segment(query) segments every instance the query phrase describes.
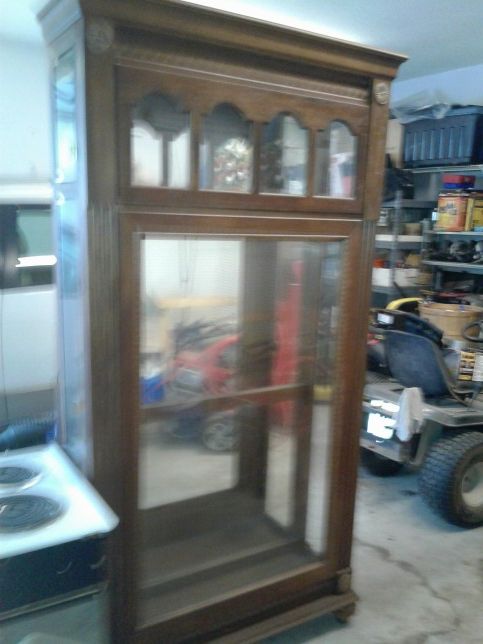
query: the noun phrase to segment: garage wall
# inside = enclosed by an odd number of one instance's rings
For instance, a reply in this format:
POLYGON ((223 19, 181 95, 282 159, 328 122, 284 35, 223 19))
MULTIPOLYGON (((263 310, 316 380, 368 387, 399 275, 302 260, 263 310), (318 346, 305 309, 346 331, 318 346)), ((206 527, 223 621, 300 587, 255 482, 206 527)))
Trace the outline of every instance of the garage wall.
POLYGON ((483 63, 472 66, 448 71, 432 75, 428 75, 403 81, 395 81, 392 86, 391 101, 396 102, 410 96, 423 91, 440 93, 450 104, 467 105, 483 105, 483 63))
POLYGON ((0 88, 0 151, 0 183, 19 182, 33 182, 48 181, 51 175, 50 138, 49 81, 47 50, 42 46, 4 40, 0 42, 0 88))

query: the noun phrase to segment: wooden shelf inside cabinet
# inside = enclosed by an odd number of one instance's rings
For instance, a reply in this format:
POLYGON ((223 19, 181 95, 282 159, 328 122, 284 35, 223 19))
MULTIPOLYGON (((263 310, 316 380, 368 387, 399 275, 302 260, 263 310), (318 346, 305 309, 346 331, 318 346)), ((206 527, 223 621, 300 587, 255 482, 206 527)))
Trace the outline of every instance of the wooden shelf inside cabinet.
POLYGON ((431 260, 425 260, 422 262, 426 265, 434 267, 445 271, 452 272, 465 272, 477 274, 483 274, 483 264, 460 263, 456 262, 435 261, 431 260))

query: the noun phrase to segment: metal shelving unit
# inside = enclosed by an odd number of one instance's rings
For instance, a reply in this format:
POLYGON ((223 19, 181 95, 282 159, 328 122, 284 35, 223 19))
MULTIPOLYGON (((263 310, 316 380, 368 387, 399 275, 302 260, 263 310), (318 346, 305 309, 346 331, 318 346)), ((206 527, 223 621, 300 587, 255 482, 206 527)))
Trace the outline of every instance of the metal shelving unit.
MULTIPOLYGON (((428 260, 423 259, 422 264, 433 269, 433 286, 442 285, 444 272, 459 273, 468 273, 478 275, 483 275, 483 265, 468 263, 461 263, 448 261, 428 260)), ((428 243, 438 241, 442 242, 465 241, 472 241, 483 240, 483 233, 471 231, 457 232, 450 232, 430 230, 425 230, 422 235, 421 246, 422 253, 424 257, 426 247, 428 243)), ((462 174, 483 175, 483 164, 475 164, 471 165, 461 165, 429 166, 414 168, 405 168, 414 174, 436 174, 449 173, 462 174)), ((424 203, 429 209, 436 205, 436 201, 416 201, 412 202, 420 204, 422 208, 424 203)))
POLYGON ((395 239, 393 234, 377 234, 375 240, 375 247, 381 249, 388 248, 392 248, 393 244, 396 243, 398 248, 407 249, 418 249, 421 245, 423 239, 422 235, 397 235, 395 239))
POLYGON ((405 168, 415 174, 426 173, 462 173, 466 174, 473 173, 483 173, 483 164, 477 164, 473 165, 466 165, 444 166, 429 166, 414 168, 405 168))
MULTIPOLYGON (((391 286, 373 285, 372 290, 374 293, 391 295, 393 296, 399 294, 399 289, 396 285, 391 286)), ((418 294, 420 290, 420 286, 416 285, 409 286, 405 285, 404 286, 400 286, 400 288, 404 293, 404 294, 409 296, 418 294)))
POLYGON ((454 232, 436 231, 432 230, 427 232, 427 234, 433 236, 441 236, 441 239, 449 241, 466 240, 483 240, 483 232, 466 231, 462 232, 454 232))
POLYGON ((424 265, 432 266, 441 270, 449 272, 466 272, 476 274, 483 274, 483 264, 478 264, 455 262, 451 262, 431 260, 423 260, 424 265))
POLYGON ((385 202, 382 205, 383 208, 398 208, 402 209, 406 208, 411 209, 418 209, 433 208, 437 202, 434 200, 428 200, 406 199, 401 199, 403 198, 385 202))
POLYGON ((392 233, 377 233, 375 239, 375 249, 389 249, 389 265, 390 273, 389 277, 390 285, 372 284, 373 293, 386 296, 386 303, 395 298, 405 294, 410 296, 419 294, 420 287, 415 284, 398 284, 396 268, 399 250, 418 250, 422 247, 423 235, 408 235, 400 234, 403 214, 403 210, 431 210, 436 205, 434 200, 423 200, 403 199, 401 191, 398 191, 395 200, 384 202, 382 207, 395 209, 392 224, 392 233))

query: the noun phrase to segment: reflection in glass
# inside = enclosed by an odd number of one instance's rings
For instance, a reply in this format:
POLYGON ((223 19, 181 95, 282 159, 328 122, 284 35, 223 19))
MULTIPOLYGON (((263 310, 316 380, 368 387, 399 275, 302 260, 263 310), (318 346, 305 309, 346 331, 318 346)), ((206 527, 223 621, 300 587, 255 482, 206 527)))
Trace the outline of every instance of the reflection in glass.
POLYGON ((167 505, 233 488, 237 480, 237 464, 238 430, 237 409, 216 413, 206 413, 201 405, 191 407, 158 421, 145 423, 142 429, 142 436, 140 448, 140 471, 139 506, 143 509, 167 505))
POLYGON ((306 191, 308 150, 308 131, 300 126, 296 118, 288 114, 280 114, 263 128, 260 166, 260 192, 296 195, 304 195, 306 191))
POLYGON ((62 320, 61 354, 63 359, 62 378, 63 390, 62 394, 63 412, 66 434, 66 448, 77 463, 84 465, 92 463, 87 434, 89 426, 88 381, 85 365, 86 345, 85 322, 85 242, 82 223, 78 203, 75 199, 59 199, 55 206, 58 229, 58 240, 59 262, 58 279, 60 316, 62 320))
POLYGON ((190 235, 171 238, 148 234, 141 242, 140 398, 142 423, 139 432, 139 523, 141 527, 138 620, 145 625, 180 611, 217 600, 227 592, 242 591, 244 587, 280 575, 296 573, 304 566, 322 560, 326 549, 328 482, 328 457, 331 435, 331 390, 343 242, 282 241, 233 237, 220 239, 190 235))
POLYGON ((318 130, 316 140, 315 195, 328 196, 336 198, 354 198, 356 186, 357 166, 357 137, 353 135, 347 125, 338 121, 333 121, 326 130, 318 130))
POLYGON ((156 357, 160 355, 163 378, 167 383, 160 400, 166 397, 173 400, 221 392, 229 386, 233 377, 239 320, 240 292, 240 280, 242 257, 242 243, 238 240, 218 240, 193 238, 161 239, 154 236, 143 241, 143 310, 141 336, 141 353, 148 358, 148 372, 152 374, 156 357), (209 359, 209 373, 204 372, 195 373, 198 359, 202 367, 209 359))
POLYGON ((338 243, 326 243, 323 248, 321 259, 321 271, 324 281, 320 296, 319 323, 317 338, 317 349, 316 386, 323 388, 330 387, 333 377, 332 367, 335 359, 336 343, 339 319, 339 299, 340 277, 342 270, 342 257, 338 243))
MULTIPOLYGON (((288 418, 283 418, 284 406, 286 410, 287 403, 277 403, 272 410, 271 421, 268 434, 265 510, 266 514, 279 525, 285 528, 290 528, 294 520, 294 506, 296 501, 294 493, 294 479, 296 463, 296 454, 297 446, 296 435, 292 415, 288 418)), ((288 404, 293 408, 293 403, 288 404)))
POLYGON ((131 184, 137 186, 181 188, 187 188, 189 184, 190 144, 189 114, 182 111, 182 107, 169 97, 159 94, 151 94, 140 101, 133 111, 131 130, 131 184))
POLYGON ((202 141, 200 147, 200 189, 237 192, 247 192, 251 191, 253 170, 251 134, 251 123, 244 118, 241 112, 229 104, 224 103, 215 107, 212 112, 203 119, 203 128, 202 141))
POLYGON ((19 207, 16 212, 15 225, 15 232, 17 251, 18 256, 15 263, 16 273, 14 280, 14 284, 21 287, 54 284, 54 267, 57 261, 55 255, 53 255, 54 245, 52 226, 52 216, 49 208, 41 209, 31 209, 27 207, 19 207))
POLYGON ((54 134, 55 144, 54 148, 57 182, 61 183, 77 181, 77 138, 76 123, 75 58, 75 50, 70 50, 60 57, 54 71, 54 134))

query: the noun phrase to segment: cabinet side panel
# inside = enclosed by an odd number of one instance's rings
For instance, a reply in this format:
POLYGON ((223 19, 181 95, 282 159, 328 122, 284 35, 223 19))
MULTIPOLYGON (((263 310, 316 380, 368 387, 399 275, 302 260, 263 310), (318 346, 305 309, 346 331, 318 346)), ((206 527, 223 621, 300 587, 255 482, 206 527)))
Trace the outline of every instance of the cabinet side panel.
POLYGON ((390 88, 388 82, 375 79, 372 84, 373 88, 373 97, 371 106, 369 128, 369 142, 366 165, 365 178, 365 187, 363 205, 364 219, 378 220, 384 177, 384 160, 389 104, 389 94, 390 88), (387 97, 383 92, 387 92, 387 97))

